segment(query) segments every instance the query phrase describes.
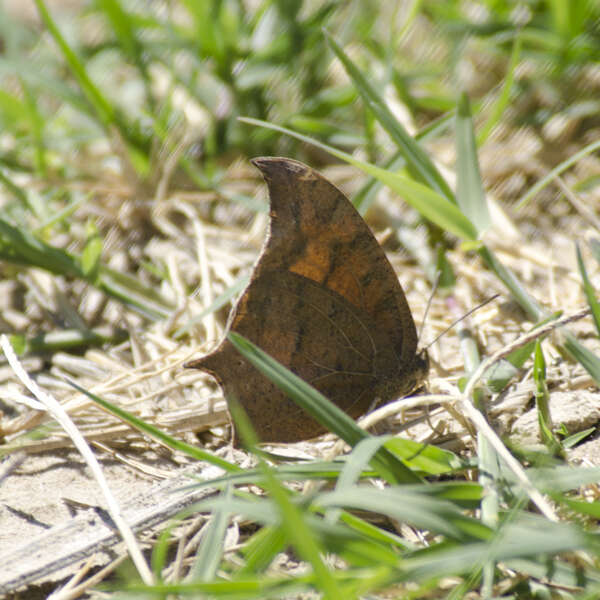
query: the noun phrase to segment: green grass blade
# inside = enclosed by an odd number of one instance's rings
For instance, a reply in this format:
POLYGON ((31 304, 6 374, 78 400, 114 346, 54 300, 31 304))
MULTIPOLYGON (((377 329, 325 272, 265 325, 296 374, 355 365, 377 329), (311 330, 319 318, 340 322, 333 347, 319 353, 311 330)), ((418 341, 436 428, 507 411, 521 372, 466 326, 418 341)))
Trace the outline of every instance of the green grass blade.
MULTIPOLYGON (((539 557, 541 551, 550 555, 560 552, 578 551, 584 549, 598 552, 593 546, 591 538, 575 527, 560 523, 554 523, 541 519, 531 525, 520 520, 503 529, 499 538, 491 543, 476 543, 456 545, 441 544, 403 560, 404 576, 410 580, 429 581, 445 576, 474 573, 481 567, 483 561, 499 561, 506 562, 512 559, 532 558, 539 557)), ((553 566, 556 561, 542 561, 538 560, 539 569, 535 575, 552 580, 553 566)), ((572 585, 578 585, 574 580, 572 585)))
MULTIPOLYGON (((356 194, 354 194, 351 200, 353 204, 359 213, 364 216, 377 196, 376 195, 382 184, 382 183, 373 177, 369 177, 367 181, 361 187, 356 194)), ((389 170, 395 172, 405 165, 405 160, 398 151, 393 156, 384 163, 385 170, 389 170)))
MULTIPOLYGON (((287 489, 278 479, 273 470, 258 453, 258 467, 263 476, 262 485, 276 507, 279 524, 286 534, 287 541, 295 548, 300 556, 312 566, 315 577, 315 582, 328 600, 335 600, 340 597, 341 591, 336 580, 323 560, 324 551, 319 540, 309 523, 308 515, 303 507, 292 501, 293 492, 287 489)), ((229 403, 231 414, 242 440, 250 447, 255 447, 258 441, 252 429, 251 424, 241 405, 231 399, 229 403)))
POLYGON ((353 487, 320 494, 314 501, 316 505, 327 507, 336 507, 348 510, 364 510, 384 515, 445 536, 450 539, 460 541, 489 540, 492 536, 492 530, 476 519, 466 516, 450 501, 419 492, 422 486, 395 486, 382 489, 369 488, 362 486, 353 487))
POLYGON ((558 176, 565 171, 582 158, 594 152, 600 148, 600 140, 598 140, 588 145, 558 165, 542 178, 521 198, 517 204, 517 208, 523 208, 529 201, 532 198, 558 176))
MULTIPOLYGON (((210 581, 216 578, 219 565, 223 557, 224 541, 230 519, 227 511, 216 508, 212 513, 210 521, 205 530, 195 557, 194 563, 186 577, 186 581, 210 581)), ((228 485, 223 493, 226 502, 232 497, 232 486, 228 485)))
POLYGON ((166 528, 161 531, 156 542, 152 548, 151 563, 152 572, 154 572, 155 580, 160 581, 162 578, 162 572, 166 565, 169 557, 170 543, 169 543, 175 527, 177 523, 174 521, 168 524, 166 528))
MULTIPOLYGON (((69 45, 51 16, 43 0, 34 0, 40 18, 59 48, 63 56, 97 119, 109 136, 114 135, 114 131, 118 130, 128 152, 129 161, 139 175, 147 175, 149 166, 146 152, 143 148, 143 140, 137 139, 133 129, 125 123, 123 118, 115 108, 89 76, 84 63, 69 45)), ((85 112, 89 114, 89 110, 85 112)))
POLYGON ((219 3, 212 2, 208 1, 198 2, 194 0, 183 0, 182 4, 186 7, 192 18, 195 28, 195 40, 198 45, 199 52, 202 57, 210 57, 217 62, 219 67, 225 67, 226 53, 225 43, 226 33, 221 26, 221 22, 218 15, 219 7, 219 3))
POLYGON ((84 63, 80 59, 72 48, 68 44, 49 12, 46 5, 43 0, 34 0, 40 18, 62 53, 69 67, 76 78, 87 99, 94 108, 97 115, 105 127, 114 124, 115 119, 114 108, 88 76, 84 63))
MULTIPOLYGON (((288 395, 293 400, 326 428, 335 433, 352 446, 356 445, 359 441, 370 436, 355 423, 356 422, 306 382, 291 372, 252 343, 235 332, 230 332, 228 338, 237 350, 254 366, 288 395)), ((415 482, 421 480, 392 454, 384 448, 380 448, 370 464, 381 473, 382 477, 391 482, 415 482)), ((272 415, 275 420, 277 415, 272 415)))
POLYGON ((565 339, 561 347, 565 349, 568 353, 584 367, 593 378, 597 385, 600 385, 600 360, 597 355, 579 343, 579 342, 571 333, 567 332, 565 335, 565 339))
POLYGON ((561 440, 562 446, 567 450, 572 448, 580 444, 584 440, 596 432, 596 427, 591 427, 578 432, 574 434, 570 435, 566 437, 561 440))
POLYGON ((545 317, 543 310, 533 298, 528 293, 512 272, 505 267, 496 257, 490 249, 485 246, 480 246, 478 252, 483 260, 488 266, 498 277, 508 289, 514 298, 525 311, 533 320, 538 321, 545 317))
MULTIPOLYGON (((131 60, 138 70, 147 87, 150 85, 150 78, 144 56, 144 50, 145 48, 137 30, 136 22, 118 0, 97 0, 99 7, 108 21, 112 33, 116 38, 120 52, 124 54, 131 60)), ((146 92, 146 98, 151 101, 152 96, 146 92)))
POLYGON ((600 467, 586 467, 566 465, 555 465, 551 467, 539 468, 535 467, 527 469, 526 473, 531 482, 543 492, 549 494, 556 496, 558 492, 568 492, 577 488, 596 484, 600 479, 600 467))
POLYGON ((30 127, 35 149, 35 165, 38 172, 43 176, 47 174, 47 169, 46 150, 44 140, 44 132, 45 124, 44 117, 40 114, 37 104, 37 94, 33 91, 31 86, 21 77, 21 86, 25 100, 25 104, 28 114, 30 127))
POLYGON ((401 438, 394 437, 385 442, 385 447, 413 469, 422 474, 427 476, 447 474, 466 468, 466 464, 454 453, 432 445, 401 438))
POLYGON ((569 509, 579 514, 591 517, 596 520, 600 519, 600 503, 572 499, 564 496, 563 502, 569 509))
POLYGON ((0 169, 0 184, 4 186, 19 202, 23 207, 31 210, 31 206, 27 194, 18 186, 6 175, 0 169))
POLYGON ((29 119, 29 111, 26 100, 19 97, 15 94, 12 94, 5 90, 0 89, 0 123, 3 127, 9 125, 13 128, 16 129, 28 123, 29 119))
POLYGON ((253 535, 241 550, 241 554, 245 559, 245 563, 242 567, 236 574, 238 578, 243 578, 264 569, 270 564, 277 554, 285 549, 286 545, 286 539, 284 531, 279 527, 266 526, 253 535))
POLYGON ((86 279, 76 259, 65 251, 47 244, 27 231, 13 226, 0 218, 0 258, 19 264, 37 267, 59 275, 63 275, 86 279))
POLYGON ((174 339, 179 339, 202 321, 206 316, 215 312, 227 304, 247 286, 250 280, 250 276, 244 276, 239 278, 228 288, 221 294, 206 308, 202 312, 191 319, 183 326, 176 331, 173 335, 174 339))
POLYGON ((292 578, 287 577, 269 578, 262 575, 233 581, 219 579, 209 582, 171 583, 165 583, 148 586, 144 584, 131 583, 123 587, 123 592, 133 598, 147 598, 151 597, 164 598, 174 597, 209 598, 223 598, 233 600, 245 600, 296 596, 301 591, 308 592, 310 588, 309 584, 315 578, 310 575, 292 578))
POLYGON ((592 255, 596 261, 596 262, 600 263, 600 241, 592 237, 593 238, 590 238, 588 242, 590 251, 591 251, 592 255))
POLYGON ((363 439, 354 446, 343 467, 336 482, 336 489, 339 490, 352 487, 361 478, 362 474, 371 460, 373 456, 386 441, 385 437, 370 437, 363 439))
POLYGON ((339 520, 352 529, 360 534, 365 536, 371 539, 388 545, 401 551, 410 550, 414 548, 409 541, 394 533, 370 523, 367 519, 363 519, 352 513, 341 510, 339 520))
POLYGON ((70 379, 65 379, 71 386, 89 398, 105 410, 114 415, 123 421, 153 438, 163 443, 174 450, 181 452, 199 461, 204 461, 221 468, 227 472, 233 473, 242 471, 242 468, 210 453, 200 448, 196 447, 176 439, 121 408, 88 391, 70 379))
MULTIPOLYGON (((333 462, 309 462, 298 464, 278 464, 276 475, 283 481, 292 480, 296 481, 335 480, 339 477, 347 461, 340 460, 333 462)), ((246 468, 242 473, 228 474, 211 479, 210 482, 199 482, 198 485, 208 485, 221 488, 225 483, 231 483, 237 486, 251 484, 260 485, 260 473, 255 469, 246 468)), ((265 452, 261 449, 255 448, 255 453, 260 454, 270 461, 278 460, 290 460, 290 457, 278 457, 272 453, 265 452)), ((376 477, 378 473, 370 466, 361 472, 361 479, 376 477)))
POLYGON ((468 97, 463 93, 459 99, 456 117, 456 143, 457 165, 457 202, 462 211, 476 227, 481 236, 490 226, 490 217, 480 172, 475 138, 468 97))
POLYGON ((369 175, 385 184, 398 194, 426 218, 443 229, 463 239, 473 241, 477 241, 477 231, 474 226, 455 204, 426 186, 398 173, 392 173, 368 163, 358 160, 349 154, 288 129, 256 119, 240 117, 240 121, 280 132, 320 148, 342 160, 359 168, 369 175))
POLYGON ((418 181, 426 185, 451 202, 455 201, 454 194, 441 174, 430 159, 427 154, 397 120, 381 97, 368 81, 364 75, 336 42, 329 33, 324 32, 327 41, 334 52, 343 65, 358 91, 361 95, 366 105, 372 112, 400 150, 404 157, 411 175, 418 181))
POLYGON ((542 441, 553 455, 565 457, 560 442, 554 433, 549 403, 549 393, 546 378, 546 363, 540 341, 536 339, 533 375, 536 386, 535 397, 538 416, 538 421, 540 436, 542 441))
POLYGON ((101 327, 94 329, 70 329, 46 332, 29 337, 20 334, 9 337, 17 355, 21 355, 29 353, 48 352, 78 348, 84 348, 93 346, 114 345, 121 343, 128 338, 128 334, 125 330, 108 327, 101 327))
MULTIPOLYGON (((516 349, 505 358, 491 366, 484 376, 487 385, 494 391, 498 393, 508 385, 509 381, 515 376, 534 352, 536 342, 533 341, 519 348, 516 349)), ((533 326, 531 330, 532 331, 560 317, 562 313, 555 313, 548 316, 533 326)))
POLYGON ((492 107, 490 115, 477 136, 477 144, 479 148, 486 142, 492 130, 500 121, 502 115, 509 104, 514 83, 516 68, 520 59, 522 44, 521 37, 517 36, 515 39, 509 63, 507 67, 507 73, 504 79, 502 90, 496 101, 492 107))
POLYGON ((174 308, 160 293, 157 289, 143 285, 139 280, 128 274, 119 272, 104 265, 100 265, 98 280, 98 287, 110 296, 119 300, 130 306, 152 320, 158 320, 167 318, 171 315, 174 308))
POLYGON ((80 264, 84 277, 89 281, 97 281, 100 268, 100 264, 103 248, 103 243, 98 231, 94 225, 90 223, 86 226, 87 232, 87 238, 80 257, 80 264))
MULTIPOLYGON (((20 79, 29 86, 32 92, 39 96, 47 94, 53 98, 63 101, 76 110, 86 115, 90 115, 90 111, 94 111, 92 105, 80 91, 72 85, 70 79, 59 80, 53 75, 57 69, 55 62, 26 62, 22 57, 14 57, 8 62, 12 71, 19 73, 20 79)), ((92 127, 85 125, 84 130, 92 129, 97 135, 101 125, 96 117, 92 127)))
POLYGON ((43 269, 55 274, 81 279, 99 288, 109 295, 134 307, 148 317, 154 320, 165 318, 171 314, 173 307, 154 289, 143 285, 133 277, 113 270, 101 264, 93 265, 98 252, 98 243, 94 244, 95 250, 91 251, 89 272, 85 272, 83 257, 78 257, 44 242, 28 231, 15 227, 0 218, 0 258, 14 263, 43 269))
POLYGON ((600 304, 596 298, 595 291, 588 276, 586 268, 582 257, 580 248, 578 243, 576 241, 576 253, 578 265, 583 284, 585 295, 591 310, 596 329, 596 330, 600 336, 600 304))

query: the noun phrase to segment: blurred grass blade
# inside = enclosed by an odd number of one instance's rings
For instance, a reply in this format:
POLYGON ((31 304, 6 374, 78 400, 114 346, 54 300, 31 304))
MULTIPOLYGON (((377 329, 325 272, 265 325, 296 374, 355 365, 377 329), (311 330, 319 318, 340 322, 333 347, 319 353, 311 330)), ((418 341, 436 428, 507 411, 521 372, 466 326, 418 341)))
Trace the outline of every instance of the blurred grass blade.
POLYGON ((395 486, 379 489, 356 486, 319 494, 314 503, 324 507, 336 507, 348 510, 364 510, 386 515, 390 517, 450 538, 458 541, 491 540, 493 531, 476 519, 463 515, 457 506, 448 500, 420 492, 426 486, 422 484, 418 486, 395 486))
POLYGON ((199 461, 204 461, 221 468, 227 472, 233 473, 242 471, 242 468, 202 449, 191 445, 176 439, 125 410, 109 402, 80 386, 70 379, 66 379, 67 383, 80 392, 85 395, 105 410, 114 415, 123 421, 153 438, 160 441, 173 450, 181 452, 199 461))
POLYGON ((116 271, 96 262, 101 248, 101 240, 92 238, 92 246, 87 253, 79 257, 48 244, 26 230, 20 229, 1 219, 0 220, 0 258, 13 263, 43 269, 54 274, 83 280, 99 288, 109 295, 122 301, 138 310, 149 318, 156 320, 168 317, 174 308, 153 288, 145 286, 133 277, 116 271))
POLYGON ((537 303, 528 293, 512 272, 507 269, 486 246, 480 246, 478 252, 490 269, 495 273, 508 289, 511 293, 513 297, 525 311, 529 317, 536 321, 540 320, 545 317, 543 310, 537 303))
MULTIPOLYGON (((335 433, 350 445, 354 446, 361 440, 370 436, 356 424, 354 420, 306 382, 283 366, 244 337, 234 332, 229 332, 228 338, 237 350, 255 367, 321 424, 329 430, 335 433)), ((373 458, 371 465, 380 472, 382 477, 391 482, 417 482, 421 480, 398 459, 385 448, 380 448, 373 458)), ((272 416, 276 420, 277 414, 272 416)))
POLYGON ((537 182, 519 201, 516 206, 520 209, 524 207, 529 201, 534 196, 551 182, 559 175, 570 167, 582 158, 594 152, 600 148, 600 140, 595 141, 574 154, 551 170, 548 174, 537 182))
MULTIPOLYGON (((348 460, 301 462, 297 464, 289 464, 288 461, 293 461, 294 457, 276 455, 271 452, 266 452, 262 448, 254 447, 253 452, 278 465, 277 476, 283 481, 289 480, 300 481, 328 480, 335 481, 339 476, 348 460)), ((240 486, 250 484, 260 485, 260 481, 257 477, 259 473, 256 468, 245 468, 242 473, 228 474, 198 483, 199 486, 208 485, 215 487, 222 487, 222 484, 229 483, 240 486)), ((377 473, 370 465, 361 472, 361 478, 376 477, 377 473)), ((379 440, 380 438, 370 437, 366 440, 379 440)), ((382 445, 381 441, 378 446, 382 445)), ((468 467, 472 466, 468 463, 468 467)))
POLYGON ((265 526, 252 536, 244 546, 240 550, 241 555, 245 558, 245 564, 236 572, 237 578, 242 578, 263 570, 271 564, 276 555, 287 547, 287 540, 284 532, 281 527, 265 526))
POLYGON ((518 34, 514 42, 502 89, 490 112, 491 113, 486 122, 481 128, 477 138, 477 146, 480 147, 486 142, 492 130, 500 121, 502 115, 509 104, 514 83, 516 68, 520 60, 522 44, 521 38, 518 34))
POLYGON ((326 30, 324 34, 330 46, 343 65, 363 99, 366 105, 374 114, 381 125, 401 151, 407 163, 407 167, 413 177, 450 201, 455 202, 454 194, 441 174, 430 159, 428 155, 397 120, 381 97, 371 85, 363 74, 326 30))
MULTIPOLYGON (((335 485, 335 490, 353 487, 361 477, 363 472, 371 460, 373 456, 383 444, 387 441, 385 437, 382 436, 378 437, 371 437, 362 439, 352 450, 341 471, 335 485)), ((332 520, 331 515, 328 516, 332 520)))
POLYGON ((425 476, 448 474, 468 467, 457 455, 450 451, 437 447, 433 445, 397 437, 393 437, 385 442, 385 447, 413 469, 419 472, 425 476))
POLYGON ((46 154, 46 147, 44 138, 45 124, 45 118, 40 112, 38 108, 38 96, 25 79, 21 77, 20 82, 26 102, 26 106, 28 110, 29 121, 35 150, 35 165, 38 172, 43 176, 47 176, 48 165, 46 154))
POLYGON ((98 347, 106 344, 113 345, 119 344, 128 338, 128 334, 125 330, 106 326, 93 329, 70 329, 40 333, 32 337, 27 337, 20 334, 10 336, 11 343, 18 355, 37 352, 54 352, 61 350, 77 348, 98 347))
POLYGON ((174 308, 160 293, 156 288, 145 286, 136 277, 120 272, 101 264, 98 282, 98 287, 112 297, 116 298, 140 312, 152 320, 158 320, 167 318, 171 315, 174 308))
MULTIPOLYGON (((288 543, 292 545, 301 557, 312 566, 315 577, 315 583, 323 592, 323 598, 330 600, 338 600, 341 592, 335 579, 323 559, 324 552, 316 532, 311 529, 309 522, 310 516, 305 507, 292 500, 294 493, 283 485, 276 476, 272 467, 266 463, 260 454, 255 454, 258 461, 258 468, 263 476, 261 484, 275 505, 280 527, 285 531, 288 543)), ((250 447, 255 447, 258 441, 243 407, 232 398, 229 402, 230 411, 237 430, 242 440, 250 447)))
MULTIPOLYGON (((486 383, 493 391, 498 393, 503 389, 525 364, 535 350, 536 341, 533 341, 521 347, 516 349, 505 358, 491 366, 486 372, 484 376, 486 383)), ((560 317, 562 313, 558 312, 551 315, 540 321, 533 326, 530 331, 532 331, 560 317)))
POLYGON ((589 372, 596 384, 600 386, 600 360, 598 356, 579 343, 572 333, 566 332, 565 334, 565 340, 561 346, 563 348, 589 372))
POLYGON ((227 304, 247 286, 250 280, 250 277, 246 275, 239 278, 228 288, 213 301, 208 307, 201 311, 201 313, 195 316, 173 334, 174 339, 178 339, 187 333, 204 319, 208 315, 218 310, 227 304))
POLYGON ((146 600, 150 598, 195 598, 199 600, 207 598, 215 599, 220 598, 235 600, 244 600, 298 597, 299 590, 307 593, 314 588, 314 576, 307 574, 291 578, 287 576, 267 576, 260 574, 255 576, 233 581, 219 578, 209 582, 194 582, 182 583, 178 581, 174 583, 161 583, 150 585, 133 583, 129 582, 123 587, 124 593, 117 595, 123 598, 146 600))
POLYGON ((152 95, 147 92, 151 83, 144 55, 145 48, 137 30, 135 19, 126 11, 121 3, 117 0, 97 0, 98 4, 109 23, 111 32, 116 38, 120 50, 131 60, 138 70, 146 86, 146 99, 151 107, 152 105, 152 95))
POLYGON ((535 346, 535 353, 533 375, 536 386, 535 395, 540 436, 542 441, 553 455, 565 458, 563 450, 560 443, 553 430, 553 426, 549 404, 549 393, 546 378, 546 363, 540 340, 538 339, 535 346))
POLYGON ((44 242, 26 230, 15 227, 6 221, 0 218, 0 258, 14 263, 41 268, 55 274, 85 279, 84 273, 74 257, 62 249, 56 248, 44 242))
POLYGON ((89 77, 84 65, 77 55, 69 45, 63 36, 49 12, 43 0, 34 0, 39 15, 41 20, 49 32, 61 51, 68 65, 79 84, 87 99, 94 108, 97 115, 105 127, 114 124, 114 111, 113 107, 89 77))
POLYGON ((168 524, 159 534, 155 544, 152 549, 151 562, 151 567, 156 580, 159 581, 162 579, 161 574, 166 565, 169 558, 170 542, 173 535, 173 530, 177 525, 180 519, 178 518, 168 524))
MULTIPOLYGON (((367 181, 363 184, 356 194, 354 194, 351 200, 353 204, 359 213, 364 216, 374 201, 377 193, 383 183, 370 176, 367 181)), ((400 152, 396 152, 393 156, 386 161, 383 166, 386 170, 395 172, 405 165, 405 161, 400 152)))
MULTIPOLYGON (((537 557, 535 576, 552 581, 556 560, 549 558, 545 561, 539 561, 540 548, 548 556, 560 552, 577 551, 584 548, 596 554, 597 548, 592 537, 584 533, 580 528, 564 523, 553 523, 540 518, 533 526, 525 527, 523 518, 504 527, 497 539, 487 543, 476 543, 453 545, 442 544, 402 560, 402 564, 405 571, 405 577, 411 580, 430 580, 446 576, 456 577, 459 573, 476 575, 483 561, 501 561, 508 564, 514 564, 510 559, 521 559, 525 557, 537 557)), ((577 586, 582 583, 573 572, 572 585, 577 586)), ((515 569, 520 564, 522 560, 514 560, 515 569)), ((596 596, 579 596, 590 600, 596 596)), ((520 593, 512 598, 524 598, 520 593)), ((593 577, 597 579, 597 572, 592 572, 593 577)))
POLYGON ((197 2, 196 0, 183 0, 182 3, 187 9, 192 18, 195 29, 194 34, 194 40, 198 47, 200 55, 204 57, 211 57, 219 66, 223 66, 223 63, 226 59, 226 33, 223 29, 219 16, 220 3, 208 1, 197 2))
POLYGON ((108 20, 110 24, 111 33, 116 37, 120 51, 137 63, 140 59, 139 44, 135 36, 133 23, 121 4, 116 0, 96 0, 98 5, 108 20))
POLYGON ((355 158, 349 154, 291 130, 256 119, 240 117, 240 121, 253 125, 263 127, 289 135, 304 142, 320 148, 342 160, 356 167, 385 184, 398 194, 424 217, 448 232, 466 240, 477 241, 477 231, 474 226, 455 204, 428 187, 400 174, 390 172, 355 158))
POLYGON ((0 113, 3 123, 9 122, 16 129, 23 127, 30 121, 29 109, 26 100, 20 97, 16 90, 12 93, 4 89, 0 89, 0 113))
MULTIPOLYGON (((478 430, 476 437, 477 448, 476 453, 478 468, 478 480, 483 491, 480 506, 480 520, 485 525, 496 531, 500 519, 499 512, 502 500, 498 483, 500 474, 499 458, 488 437, 478 430)), ((462 194, 467 194, 468 183, 463 180, 470 176, 464 172, 471 170, 471 165, 465 165, 469 160, 469 151, 477 172, 475 179, 480 181, 474 144, 475 143, 466 98, 463 97, 464 105, 459 108, 457 116, 457 151, 459 155, 459 172, 458 201, 462 208, 473 212, 473 208, 462 194), (472 146, 461 149, 466 155, 460 163, 461 137, 464 146, 472 146), (460 180, 461 176, 463 181, 461 186, 460 180)), ((476 371, 481 362, 479 347, 467 322, 463 320, 457 324, 460 343, 460 350, 465 367, 465 374, 468 378, 476 371)), ((481 588, 483 597, 489 599, 492 595, 496 566, 493 560, 482 560, 481 569, 481 588)), ((470 400, 474 407, 487 419, 487 408, 484 389, 478 384, 472 391, 470 400)), ((456 301, 452 296, 446 299, 451 309, 456 301)), ((486 210, 485 198, 481 198, 486 210)), ((470 193, 477 193, 473 189, 470 193)))
POLYGON ((491 222, 480 173, 476 143, 468 97, 465 93, 462 93, 458 103, 458 108, 456 116, 456 144, 457 166, 457 201, 462 211, 477 228, 480 236, 489 228, 491 222))
POLYGON ((148 159, 138 140, 136 141, 131 133, 131 128, 124 122, 118 112, 88 75, 85 65, 73 49, 69 45, 51 16, 43 0, 34 0, 40 18, 60 50, 71 71, 78 83, 94 113, 109 137, 114 136, 114 132, 118 131, 128 151, 128 156, 130 163, 139 175, 147 175, 149 166, 148 159))
POLYGON ((80 259, 80 265, 84 276, 86 280, 97 284, 99 272, 100 272, 101 259, 103 248, 103 243, 98 231, 93 223, 89 223, 86 227, 87 235, 80 259))
MULTIPOLYGON (((227 530, 229 524, 230 516, 228 512, 220 507, 217 507, 212 513, 210 522, 206 525, 192 566, 184 581, 210 581, 216 579, 218 568, 223 558, 224 540, 227 530)), ((226 501, 231 500, 233 486, 228 484, 222 494, 226 501)))
POLYGON ((578 265, 582 280, 585 294, 592 313, 597 332, 600 336, 600 305, 595 295, 595 291, 589 279, 585 265, 583 261, 579 244, 576 241, 576 253, 578 265))
POLYGON ((589 248, 596 262, 600 263, 600 240, 595 237, 591 237, 588 241, 589 248))
MULTIPOLYGON (((570 465, 554 465, 551 467, 534 467, 527 469, 526 473, 531 482, 544 493, 556 496, 559 492, 568 492, 572 490, 583 486, 594 485, 600 481, 600 467, 586 467, 570 465)), ((510 479, 514 484, 519 485, 514 479, 510 479)))

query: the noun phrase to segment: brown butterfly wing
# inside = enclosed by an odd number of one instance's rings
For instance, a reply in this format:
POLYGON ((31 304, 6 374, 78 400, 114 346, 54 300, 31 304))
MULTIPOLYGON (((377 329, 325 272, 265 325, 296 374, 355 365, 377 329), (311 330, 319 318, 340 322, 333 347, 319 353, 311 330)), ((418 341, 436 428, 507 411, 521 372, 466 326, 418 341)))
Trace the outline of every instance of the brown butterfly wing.
MULTIPOLYGON (((253 280, 248 292, 239 302, 231 328, 251 340, 280 362, 332 399, 345 411, 354 417, 364 413, 373 398, 372 391, 375 385, 373 369, 374 341, 366 323, 357 317, 355 309, 340 296, 299 275, 289 272, 269 273, 253 280)), ((222 385, 226 397, 234 396, 242 403, 261 439, 265 441, 293 441, 315 436, 323 431, 322 427, 308 416, 291 400, 249 365, 227 341, 216 352, 201 360, 201 367, 213 373, 222 385)), ((388 360, 394 359, 388 351, 388 360)))
MULTIPOLYGON (((426 365, 424 359, 416 355, 417 336, 412 316, 396 276, 383 251, 358 213, 342 193, 318 173, 299 162, 282 158, 260 158, 252 162, 262 171, 269 188, 271 206, 270 232, 248 287, 240 299, 228 327, 242 334, 318 389, 353 417, 363 414, 376 399, 385 402, 408 391, 425 377, 426 365)), ((322 432, 323 428, 307 416, 277 388, 242 359, 228 341, 224 340, 215 352, 188 365, 208 371, 219 381, 226 397, 235 396, 245 408, 262 441, 292 441, 309 438, 322 432)))

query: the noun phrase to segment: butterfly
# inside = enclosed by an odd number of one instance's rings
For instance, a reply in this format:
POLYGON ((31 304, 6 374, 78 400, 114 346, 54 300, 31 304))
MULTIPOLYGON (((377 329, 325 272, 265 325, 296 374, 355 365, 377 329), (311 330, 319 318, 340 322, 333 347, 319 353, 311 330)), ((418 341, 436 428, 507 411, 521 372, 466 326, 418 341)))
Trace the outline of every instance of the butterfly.
MULTIPOLYGON (((251 161, 261 171, 268 186, 270 201, 270 227, 263 249, 254 268, 250 282, 230 316, 227 328, 244 336, 322 393, 354 419, 376 404, 383 404, 407 394, 424 381, 430 368, 426 351, 417 352, 417 333, 411 312, 397 277, 383 250, 362 218, 342 192, 317 171, 295 160, 278 157, 262 157, 251 161)), ((324 429, 240 355, 226 337, 212 353, 189 362, 184 366, 200 369, 212 375, 220 385, 226 398, 235 398, 244 408, 260 440, 264 442, 291 442, 311 438, 323 433, 324 429)))

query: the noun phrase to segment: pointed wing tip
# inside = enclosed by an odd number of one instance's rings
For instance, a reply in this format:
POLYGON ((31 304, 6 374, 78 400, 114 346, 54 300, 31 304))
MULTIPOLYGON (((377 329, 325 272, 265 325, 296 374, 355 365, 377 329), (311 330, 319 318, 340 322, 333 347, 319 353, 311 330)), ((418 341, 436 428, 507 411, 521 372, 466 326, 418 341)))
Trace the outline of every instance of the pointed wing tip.
POLYGON ((185 363, 183 365, 184 368, 191 368, 203 370, 205 369, 204 364, 204 356, 203 358, 197 359, 192 360, 185 363))
POLYGON ((211 352, 199 358, 188 361, 183 364, 183 368, 191 368, 203 371, 219 379, 218 374, 227 371, 228 354, 227 350, 231 345, 225 340, 211 352))
POLYGON ((215 360, 215 356, 217 353, 217 351, 211 353, 197 359, 194 359, 183 364, 183 368, 191 368, 201 370, 210 373, 214 371, 215 360))
POLYGON ((258 157, 251 160, 252 164, 258 168, 262 172, 265 177, 270 177, 279 172, 300 173, 311 169, 304 164, 296 160, 284 157, 258 157))

